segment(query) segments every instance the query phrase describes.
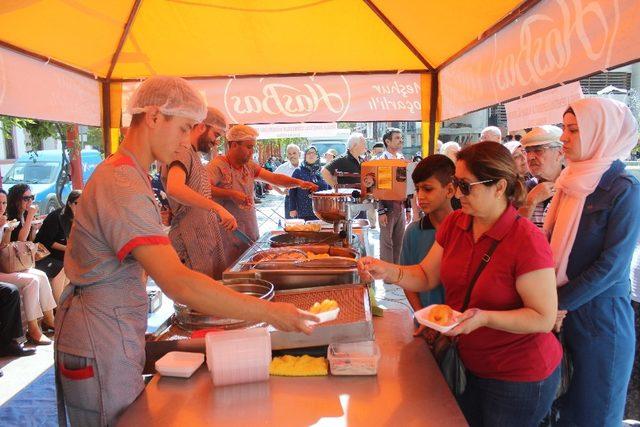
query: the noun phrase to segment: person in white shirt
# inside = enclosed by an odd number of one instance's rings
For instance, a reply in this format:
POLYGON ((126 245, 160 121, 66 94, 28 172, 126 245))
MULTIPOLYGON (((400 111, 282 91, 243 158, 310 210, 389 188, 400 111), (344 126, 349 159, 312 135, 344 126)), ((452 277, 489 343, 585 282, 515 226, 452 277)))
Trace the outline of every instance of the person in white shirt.
MULTIPOLYGON (((290 177, 292 176, 294 171, 300 166, 300 159, 301 151, 298 145, 294 144, 289 144, 286 149, 286 154, 288 161, 277 167, 274 173, 286 175, 290 177)), ((281 190, 277 187, 273 187, 281 194, 285 194, 285 218, 291 218, 290 211, 290 198, 288 190, 281 190)))
MULTIPOLYGON (((405 228, 407 223, 411 222, 411 207, 408 199, 404 201, 379 200, 378 212, 380 228, 380 256, 382 260, 393 263, 398 263, 401 251, 405 228)), ((383 141, 386 149, 377 159, 405 159, 402 153, 403 139, 400 129, 394 128, 388 128, 383 137, 383 141)))

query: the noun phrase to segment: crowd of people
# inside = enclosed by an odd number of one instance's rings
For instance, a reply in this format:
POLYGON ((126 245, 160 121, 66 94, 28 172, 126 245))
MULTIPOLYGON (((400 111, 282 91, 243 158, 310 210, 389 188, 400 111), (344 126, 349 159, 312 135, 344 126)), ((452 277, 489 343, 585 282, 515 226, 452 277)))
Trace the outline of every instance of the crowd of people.
MULTIPOLYGON (((619 425, 624 416, 640 419, 637 349, 640 261, 636 250, 640 228, 636 210, 640 201, 640 182, 626 173, 623 161, 637 143, 638 125, 627 106, 608 99, 586 99, 572 103, 561 118, 562 128, 550 125, 533 128, 522 137, 503 141, 499 128, 491 127, 482 132, 479 142, 462 148, 454 141, 441 145, 439 154, 413 159, 414 196, 403 201, 380 200, 373 218, 380 226, 380 259, 365 257, 359 260, 360 276, 400 285, 414 311, 433 304, 447 304, 456 311, 468 305, 448 335, 455 337, 467 374, 467 388, 457 399, 469 425, 619 425), (558 396, 566 354, 571 355, 572 375, 565 394, 558 396), (471 281, 474 290, 464 299, 471 281)), ((13 242, 36 241, 50 253, 24 272, 0 273, 0 354, 18 356, 32 354, 16 341, 23 335, 20 304, 23 299, 27 340, 36 345, 52 344, 45 332, 55 331, 57 385, 63 405, 58 408, 76 425, 112 423, 141 392, 147 305, 143 274, 149 274, 170 297, 203 313, 270 323, 282 330, 310 333, 309 321, 317 318, 289 304, 265 302, 233 292, 219 283, 223 271, 259 237, 255 205, 258 182, 285 193, 285 217, 315 220, 310 193, 340 186, 360 186, 359 171, 364 159, 403 159, 403 131, 391 127, 369 151, 363 134, 351 133, 343 153, 326 152, 323 160, 314 145, 303 150, 293 144, 286 147, 286 163, 270 157, 262 167, 253 159, 259 133, 249 125, 229 125, 223 113, 206 105, 190 84, 179 78, 155 76, 142 83, 130 99, 131 124, 118 151, 98 167, 83 192, 73 191, 64 205, 39 223, 30 187, 15 184, 8 194, 0 189, 0 222, 3 248, 13 242), (147 173, 153 162, 160 162, 160 178, 150 186, 147 173), (88 380, 79 389, 77 378, 88 380), (205 166, 203 155, 212 158, 205 166), (169 226, 168 237, 161 224, 169 226)), ((437 335, 421 325, 414 333, 433 345, 437 335)))

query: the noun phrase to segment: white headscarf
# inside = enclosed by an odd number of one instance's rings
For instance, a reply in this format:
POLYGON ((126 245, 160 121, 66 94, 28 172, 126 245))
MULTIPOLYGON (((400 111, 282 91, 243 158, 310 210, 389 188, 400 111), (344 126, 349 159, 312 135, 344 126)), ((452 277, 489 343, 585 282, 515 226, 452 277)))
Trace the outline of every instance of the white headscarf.
POLYGON ((577 161, 567 160, 567 165, 555 183, 556 193, 553 198, 543 227, 551 236, 551 247, 553 252, 558 286, 563 286, 569 281, 566 273, 569 256, 573 247, 586 198, 590 194, 594 192, 603 175, 615 160, 623 160, 627 158, 637 142, 638 125, 629 108, 623 103, 609 99, 599 98, 590 98, 577 101, 570 105, 576 117, 580 135, 581 160, 577 161))

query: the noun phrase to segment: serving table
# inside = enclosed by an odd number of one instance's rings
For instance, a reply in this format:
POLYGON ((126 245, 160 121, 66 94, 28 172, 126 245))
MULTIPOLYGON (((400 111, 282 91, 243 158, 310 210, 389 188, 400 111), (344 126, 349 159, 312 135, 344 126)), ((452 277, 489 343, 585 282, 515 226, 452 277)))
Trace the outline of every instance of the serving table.
POLYGON ((425 342, 412 336, 413 325, 411 316, 407 310, 386 310, 383 317, 374 318, 375 339, 381 349, 381 357, 377 376, 272 377, 266 382, 215 387, 204 364, 189 380, 155 375, 144 391, 119 420, 119 425, 176 426, 180 425, 199 426, 312 426, 463 426, 467 424, 444 380, 425 342))

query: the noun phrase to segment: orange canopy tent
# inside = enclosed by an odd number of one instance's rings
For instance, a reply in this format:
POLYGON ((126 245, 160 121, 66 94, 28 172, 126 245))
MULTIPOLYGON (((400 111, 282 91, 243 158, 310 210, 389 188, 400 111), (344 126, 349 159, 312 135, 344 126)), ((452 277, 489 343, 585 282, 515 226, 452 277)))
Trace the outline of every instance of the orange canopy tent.
MULTIPOLYGON (((97 121, 104 127, 107 151, 112 151, 120 123, 122 83, 157 74, 174 75, 205 80, 234 77, 419 73, 421 82, 422 118, 432 152, 438 120, 521 95, 640 57, 639 30, 640 2, 633 0, 458 0, 454 2, 427 0, 7 0, 0 2, 0 113, 18 115, 33 107, 12 108, 10 87, 18 94, 31 85, 45 91, 54 84, 60 90, 54 107, 67 108, 74 98, 64 96, 78 86, 95 84, 97 88, 83 88, 84 102, 90 103, 92 89, 99 94, 102 109, 97 121), (43 87, 38 71, 17 73, 19 61, 35 61, 66 75, 43 87), (629 46, 598 56, 602 43, 629 46), (527 57, 547 73, 528 70, 527 57), (540 57, 563 72, 539 66, 540 57), (483 80, 495 76, 507 81, 505 89, 495 81, 483 80), (587 47, 584 40, 593 35, 598 35, 587 47), (529 76, 520 78, 523 68, 529 76), (3 51, 5 71, 2 79, 3 51)), ((60 110, 43 108, 33 117, 60 120, 60 110)), ((97 124, 95 119, 86 119, 80 123, 97 124)))

